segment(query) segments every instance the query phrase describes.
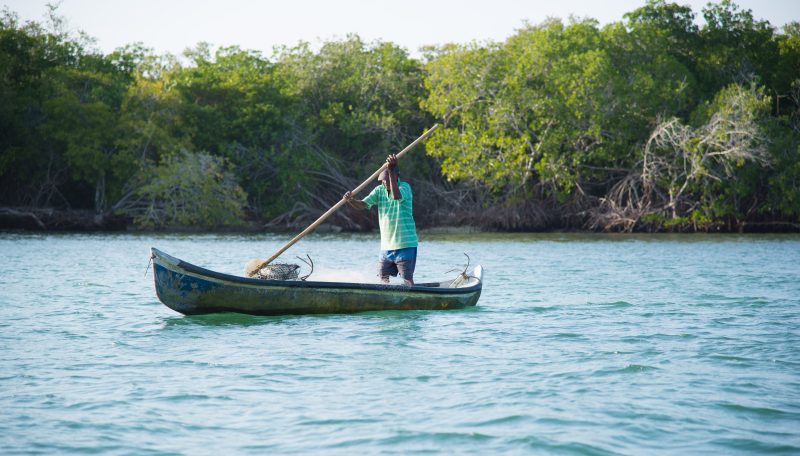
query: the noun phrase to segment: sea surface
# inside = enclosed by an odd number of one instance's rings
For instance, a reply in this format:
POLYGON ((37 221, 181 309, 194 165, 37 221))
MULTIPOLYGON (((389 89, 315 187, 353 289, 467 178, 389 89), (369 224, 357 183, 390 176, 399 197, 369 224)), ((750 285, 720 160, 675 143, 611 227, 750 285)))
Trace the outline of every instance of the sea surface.
MULTIPOLYGON (((163 306, 155 296, 149 250, 151 245, 193 264, 240 275, 249 258, 266 258, 284 244, 292 235, 0 234, 0 454, 195 454, 478 454, 800 454, 800 235, 422 234, 416 277, 419 282, 455 276, 469 261, 485 266, 484 291, 476 308, 450 311, 373 312, 360 314, 263 317, 231 314, 185 317, 163 306)), ((319 234, 301 240, 280 259, 293 262, 308 253, 315 262, 315 279, 372 281, 378 253, 378 234, 319 234)))

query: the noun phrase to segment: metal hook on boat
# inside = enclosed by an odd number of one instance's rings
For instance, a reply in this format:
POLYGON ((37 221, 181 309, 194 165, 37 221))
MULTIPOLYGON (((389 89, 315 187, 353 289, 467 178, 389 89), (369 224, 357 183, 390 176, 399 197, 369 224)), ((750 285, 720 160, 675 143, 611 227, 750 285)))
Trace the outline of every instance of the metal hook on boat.
POLYGON ((151 253, 151 257, 150 258, 146 269, 144 275, 144 277, 146 277, 152 263, 155 257, 155 255, 151 253))
POLYGON ((314 267, 313 261, 309 255, 307 254, 308 261, 298 256, 296 258, 303 262, 310 267, 310 271, 307 275, 300 277, 301 282, 302 281, 306 281, 307 278, 313 273, 314 267))

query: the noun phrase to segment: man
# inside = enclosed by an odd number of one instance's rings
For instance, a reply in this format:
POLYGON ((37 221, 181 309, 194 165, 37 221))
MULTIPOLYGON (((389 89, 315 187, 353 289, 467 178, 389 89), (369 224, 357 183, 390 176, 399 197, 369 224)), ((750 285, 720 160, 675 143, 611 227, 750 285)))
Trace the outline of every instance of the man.
POLYGON ((378 179, 383 184, 376 187, 362 200, 355 199, 350 192, 345 193, 344 198, 351 206, 357 209, 368 209, 377 204, 381 239, 381 252, 379 264, 379 276, 384 283, 389 283, 389 277, 399 275, 403 278, 406 285, 410 286, 414 284, 413 277, 416 261, 418 240, 415 224, 412 213, 412 193, 410 185, 406 182, 400 181, 396 155, 392 154, 387 157, 387 168, 379 175, 378 179))

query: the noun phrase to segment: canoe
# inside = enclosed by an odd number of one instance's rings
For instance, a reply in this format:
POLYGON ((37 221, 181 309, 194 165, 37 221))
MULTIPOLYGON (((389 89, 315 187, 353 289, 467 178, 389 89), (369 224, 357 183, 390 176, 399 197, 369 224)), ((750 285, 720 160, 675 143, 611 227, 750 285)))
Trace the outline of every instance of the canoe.
POLYGON ((476 305, 482 290, 483 269, 478 265, 469 273, 442 282, 414 284, 414 286, 339 282, 267 280, 243 277, 217 272, 193 265, 165 253, 155 248, 151 248, 156 293, 160 301, 171 309, 183 314, 190 315, 224 312, 234 312, 257 315, 313 314, 326 313, 350 313, 368 311, 399 310, 429 310, 458 309, 476 305))

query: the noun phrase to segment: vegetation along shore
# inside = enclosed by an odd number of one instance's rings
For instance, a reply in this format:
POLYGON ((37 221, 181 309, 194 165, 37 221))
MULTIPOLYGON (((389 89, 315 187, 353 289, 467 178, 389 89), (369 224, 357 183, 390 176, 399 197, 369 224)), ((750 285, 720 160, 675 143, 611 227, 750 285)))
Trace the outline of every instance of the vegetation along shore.
MULTIPOLYGON (((378 167, 388 153, 398 151, 437 121, 442 127, 401 163, 401 176, 414 187, 416 220, 420 227, 467 226, 488 230, 692 231, 800 231, 800 23, 795 21, 779 29, 726 0, 699 10, 660 0, 650 0, 618 22, 602 26, 592 19, 551 20, 522 26, 504 42, 449 43, 423 49, 418 58, 391 42, 364 42, 356 35, 324 43, 315 51, 306 42, 277 48, 271 56, 237 47, 212 48, 202 42, 180 56, 159 55, 140 44, 131 44, 106 55, 94 49, 90 36, 67 29, 54 6, 45 23, 21 22, 12 10, 2 11, 0 28, 0 228, 87 230, 142 229, 291 229, 309 224, 378 167)), ((332 230, 373 230, 374 217, 343 208, 330 221, 332 230)))

